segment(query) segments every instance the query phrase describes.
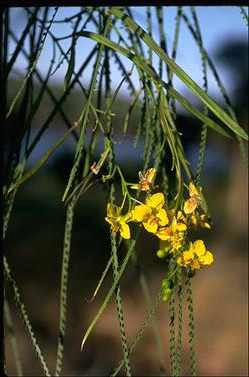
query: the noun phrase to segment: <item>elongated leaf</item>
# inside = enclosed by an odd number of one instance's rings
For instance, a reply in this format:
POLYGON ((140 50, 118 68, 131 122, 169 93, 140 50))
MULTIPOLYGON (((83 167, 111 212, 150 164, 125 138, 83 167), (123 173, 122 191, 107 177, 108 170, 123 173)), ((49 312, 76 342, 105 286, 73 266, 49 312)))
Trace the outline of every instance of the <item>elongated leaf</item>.
POLYGON ((49 25, 46 29, 42 38, 38 52, 36 58, 33 63, 26 75, 20 87, 11 104, 8 112, 5 118, 9 118, 15 108, 16 105, 26 85, 29 78, 30 78, 34 71, 37 63, 41 54, 47 35, 55 17, 58 10, 58 7, 56 7, 52 16, 51 20, 49 21, 49 25))
POLYGON ((112 255, 109 259, 107 264, 105 268, 97 285, 91 298, 86 301, 91 302, 95 299, 95 298, 105 278, 112 264, 112 255))
POLYGON ((206 104, 209 109, 223 122, 234 132, 240 136, 244 139, 248 140, 248 136, 244 129, 239 126, 216 102, 212 99, 188 76, 186 72, 171 59, 144 30, 129 17, 123 12, 123 10, 117 7, 111 7, 110 12, 112 14, 116 17, 122 20, 128 29, 139 35, 144 42, 161 58, 169 67, 185 84, 189 89, 199 97, 202 102, 206 104))
POLYGON ((84 335, 81 345, 81 351, 83 348, 85 343, 96 324, 99 319, 103 313, 109 302, 117 286, 129 260, 132 254, 136 241, 137 240, 132 240, 129 248, 122 264, 116 278, 113 283, 113 284, 105 298, 102 304, 94 318, 90 324, 87 330, 84 335))
MULTIPOLYGON (((85 140, 85 132, 87 125, 88 118, 92 103, 92 99, 93 97, 98 74, 99 67, 101 63, 103 46, 101 45, 98 50, 94 67, 92 73, 91 82, 89 90, 88 97, 87 101, 83 109, 79 119, 79 123, 81 123, 81 129, 78 143, 76 148, 74 162, 70 174, 66 188, 63 195, 62 201, 65 201, 68 195, 73 183, 76 174, 77 174, 82 156, 85 140)), ((110 18, 106 21, 103 33, 103 35, 107 35, 109 30, 111 26, 111 22, 110 18)))
POLYGON ((183 107, 194 115, 198 118, 204 123, 205 123, 211 128, 222 135, 226 137, 231 138, 231 135, 227 132, 219 125, 214 121, 205 115, 193 106, 191 104, 186 98, 179 94, 175 89, 171 88, 168 90, 172 97, 176 99, 183 107))
POLYGON ((37 172, 47 161, 55 151, 57 148, 61 146, 73 130, 78 127, 78 123, 75 124, 75 125, 65 132, 65 133, 45 154, 36 164, 33 168, 24 175, 20 180, 15 183, 15 185, 11 186, 8 192, 9 193, 20 186, 22 184, 37 172))
MULTIPOLYGON (((101 35, 86 31, 78 33, 81 37, 82 36, 88 37, 111 48, 132 60, 135 64, 149 75, 150 75, 157 85, 163 85, 168 90, 170 94, 180 102, 182 106, 192 113, 202 121, 207 123, 207 125, 219 133, 227 137, 231 136, 220 126, 214 121, 209 118, 203 114, 195 108, 182 96, 174 89, 167 86, 167 84, 162 80, 160 78, 152 67, 141 57, 136 56, 133 52, 129 50, 124 48, 106 38, 101 35)), ((241 131, 240 134, 242 138, 246 139, 248 138, 245 133, 246 137, 241 135, 245 131, 240 127, 238 126, 241 131)), ((236 133, 238 134, 238 132, 232 129, 236 133)))
POLYGON ((75 65, 75 46, 74 41, 70 52, 70 58, 67 71, 65 76, 64 85, 64 90, 66 91, 68 88, 69 87, 71 78, 74 71, 75 65))

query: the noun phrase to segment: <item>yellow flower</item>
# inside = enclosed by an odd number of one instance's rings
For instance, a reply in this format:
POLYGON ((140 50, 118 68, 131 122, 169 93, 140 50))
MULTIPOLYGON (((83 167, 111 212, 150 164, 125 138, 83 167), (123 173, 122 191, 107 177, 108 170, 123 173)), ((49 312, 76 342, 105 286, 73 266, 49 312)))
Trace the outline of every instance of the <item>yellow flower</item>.
POLYGON ((157 232, 159 226, 164 226, 168 224, 169 220, 165 209, 162 208, 165 202, 164 195, 161 193, 156 193, 146 199, 146 203, 136 206, 135 207, 132 212, 132 221, 142 222, 144 227, 148 232, 155 233, 157 232))
POLYGON ((184 264, 188 264, 191 263, 191 262, 194 258, 194 254, 192 250, 191 251, 191 247, 190 249, 184 252, 183 253, 183 258, 184 264))
POLYGON ((165 241, 168 240, 174 236, 173 232, 170 226, 166 227, 159 228, 159 229, 156 234, 159 239, 160 237, 160 239, 165 241))
MULTIPOLYGON (((166 256, 167 252, 173 252, 173 253, 179 250, 183 245, 185 241, 185 232, 187 228, 186 224, 182 222, 177 222, 177 220, 175 216, 174 216, 170 226, 163 227, 159 228, 157 232, 156 231, 156 236, 162 240, 162 249, 158 250, 157 254, 159 258, 164 258, 162 257, 166 256)), ((180 217, 181 213, 176 216, 180 217)))
POLYGON ((200 258, 199 259, 203 266, 204 265, 211 265, 213 263, 214 259, 213 255, 210 251, 206 251, 205 255, 200 258))
POLYGON ((192 244, 191 245, 191 251, 199 257, 203 256, 205 254, 206 250, 206 248, 204 242, 201 240, 197 240, 192 244))
POLYGON ((198 240, 196 241, 195 241, 192 247, 194 252, 198 257, 200 264, 204 265, 208 265, 212 264, 214 259, 212 253, 209 251, 207 251, 204 243, 202 240, 198 240))
POLYGON ((170 226, 164 227, 159 228, 159 229, 156 234, 161 240, 168 240, 172 238, 178 234, 178 233, 182 233, 186 231, 187 229, 187 227, 185 223, 181 222, 177 222, 177 220, 175 216, 174 216, 170 226))
POLYGON ((207 266, 212 264, 214 260, 213 255, 210 251, 207 250, 203 241, 201 240, 197 240, 193 243, 190 243, 189 249, 183 252, 177 259, 177 263, 182 266, 187 267, 191 267, 191 269, 199 269, 204 266, 207 266))
POLYGON ((131 185, 131 188, 134 189, 144 191, 148 191, 150 190, 155 178, 156 172, 155 168, 149 168, 143 175, 141 171, 139 173, 139 183, 137 184, 131 185))
POLYGON ((190 249, 185 251, 177 258, 177 263, 181 266, 182 266, 186 267, 190 265, 193 260, 194 256, 193 253, 190 249))
POLYGON ((201 201, 200 193, 199 192, 195 185, 194 186, 193 182, 190 182, 189 185, 189 194, 190 198, 185 201, 183 210, 185 214, 190 214, 194 212, 195 210, 199 205, 201 201))
POLYGON ((121 235, 124 239, 130 239, 130 229, 128 224, 127 223, 130 219, 130 215, 129 213, 123 216, 120 216, 120 214, 121 208, 117 207, 117 206, 110 203, 108 203, 107 208, 107 215, 105 219, 111 226, 111 231, 115 233, 119 231, 121 235))

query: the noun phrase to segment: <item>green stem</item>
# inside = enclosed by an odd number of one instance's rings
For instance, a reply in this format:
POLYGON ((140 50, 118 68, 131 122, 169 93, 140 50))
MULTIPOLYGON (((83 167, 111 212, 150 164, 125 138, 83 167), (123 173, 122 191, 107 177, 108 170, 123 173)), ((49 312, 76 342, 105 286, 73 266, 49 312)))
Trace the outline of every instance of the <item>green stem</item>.
POLYGON ((19 349, 15 333, 14 326, 9 306, 7 299, 5 297, 4 309, 4 313, 7 329, 10 337, 10 341, 16 366, 16 371, 18 376, 23 376, 23 371, 22 366, 19 349))
POLYGON ((193 301, 192 282, 192 278, 187 278, 186 284, 187 286, 187 297, 189 316, 189 324, 188 322, 189 328, 189 337, 190 357, 190 366, 191 376, 193 377, 197 376, 196 353, 195 355, 195 329, 194 312, 193 301))

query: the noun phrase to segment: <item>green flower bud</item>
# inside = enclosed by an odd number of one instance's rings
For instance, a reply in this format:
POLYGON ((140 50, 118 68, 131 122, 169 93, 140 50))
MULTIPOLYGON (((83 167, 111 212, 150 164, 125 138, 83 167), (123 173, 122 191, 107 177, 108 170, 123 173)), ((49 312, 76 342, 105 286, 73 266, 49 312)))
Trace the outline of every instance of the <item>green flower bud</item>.
POLYGON ((163 249, 159 249, 157 252, 157 256, 160 258, 164 258, 165 256, 165 251, 163 249))

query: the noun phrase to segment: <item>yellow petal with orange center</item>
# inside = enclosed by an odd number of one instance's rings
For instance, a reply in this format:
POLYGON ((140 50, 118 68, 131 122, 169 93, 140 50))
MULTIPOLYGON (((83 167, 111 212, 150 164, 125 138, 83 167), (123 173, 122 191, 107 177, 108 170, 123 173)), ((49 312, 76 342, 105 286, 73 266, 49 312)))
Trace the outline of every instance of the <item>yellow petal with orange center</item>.
POLYGON ((182 256, 185 263, 186 264, 190 263, 193 260, 194 256, 194 255, 191 249, 190 250, 183 252, 182 256))
POLYGON ((200 269, 201 266, 200 265, 199 261, 196 259, 192 261, 191 266, 192 269, 200 269))
POLYGON ((196 198, 194 197, 193 197, 189 198, 189 199, 185 201, 183 211, 186 213, 184 214, 189 214, 193 213, 196 208, 197 208, 198 202, 196 198))
POLYGON ((150 184, 149 183, 145 181, 146 182, 141 182, 139 185, 141 191, 149 191, 150 189, 150 184))
POLYGON ((163 193, 158 193, 154 194, 146 199, 146 205, 152 208, 158 208, 158 209, 162 208, 165 202, 164 196, 163 193))
POLYGON ((157 231, 156 235, 162 240, 166 240, 170 239, 171 235, 172 237, 172 232, 170 227, 163 227, 165 228, 161 228, 157 231))
POLYGON ((132 212, 132 220, 136 221, 141 222, 144 220, 145 216, 147 216, 151 213, 151 209, 146 205, 142 204, 141 205, 135 206, 135 207, 132 212))
POLYGON ((148 232, 155 233, 157 232, 158 226, 156 219, 154 216, 150 216, 147 221, 144 221, 143 224, 145 228, 148 232))

